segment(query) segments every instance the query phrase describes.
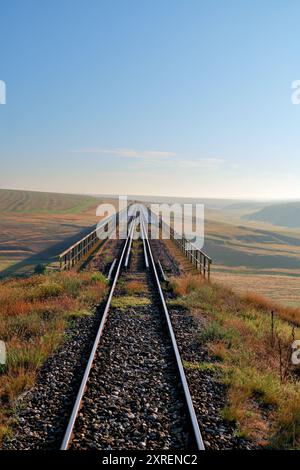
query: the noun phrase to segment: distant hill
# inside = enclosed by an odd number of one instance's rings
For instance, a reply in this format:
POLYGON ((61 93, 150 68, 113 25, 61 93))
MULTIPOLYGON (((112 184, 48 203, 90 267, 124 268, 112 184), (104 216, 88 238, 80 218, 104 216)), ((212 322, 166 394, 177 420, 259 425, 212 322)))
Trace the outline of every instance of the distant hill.
MULTIPOLYGON (((247 201, 234 199, 204 198, 199 197, 197 198, 188 197, 162 196, 153 196, 133 195, 129 195, 128 198, 130 200, 134 199, 135 200, 143 202, 158 203, 167 203, 172 204, 176 203, 183 204, 203 204, 207 208, 220 210, 237 205, 241 205, 242 209, 244 206, 244 204, 251 204, 251 201, 247 201)), ((254 209, 262 207, 255 204, 254 209)))
POLYGON ((57 213, 80 213, 90 207, 97 205, 97 200, 91 196, 71 194, 53 193, 17 190, 0 189, 0 212, 9 213, 32 213, 36 212, 57 213))
POLYGON ((270 205, 270 203, 258 202, 251 202, 253 201, 246 202, 242 201, 242 202, 235 203, 233 204, 227 205, 223 208, 226 210, 238 210, 251 211, 255 211, 264 208, 269 205, 270 205))
POLYGON ((253 221, 258 221, 270 223, 270 224, 289 228, 300 228, 300 202, 294 202, 290 203, 286 203, 276 204, 270 205, 261 209, 256 212, 242 216, 244 220, 253 221))

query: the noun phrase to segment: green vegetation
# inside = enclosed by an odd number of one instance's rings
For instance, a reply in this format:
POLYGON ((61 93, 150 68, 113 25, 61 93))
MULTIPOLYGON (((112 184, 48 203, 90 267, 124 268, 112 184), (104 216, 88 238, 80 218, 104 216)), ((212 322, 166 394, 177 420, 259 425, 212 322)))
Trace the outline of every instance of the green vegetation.
POLYGON ((46 272, 46 266, 43 264, 37 264, 34 269, 34 274, 45 274, 46 272))
POLYGON ((10 433, 10 427, 13 421, 13 410, 17 398, 20 394, 33 386, 37 371, 54 349, 60 345, 64 338, 64 333, 69 321, 92 314, 92 308, 101 301, 107 291, 106 282, 100 273, 78 273, 70 272, 54 273, 44 275, 37 275, 21 280, 9 280, 0 282, 0 339, 5 341, 7 349, 7 362, 0 372, 0 441, 6 435, 10 433))
POLYGON ((121 310, 124 310, 130 307, 138 307, 147 306, 151 304, 151 302, 149 298, 137 296, 119 296, 121 297, 116 297, 112 299, 111 305, 113 308, 117 308, 121 310))
MULTIPOLYGON (((200 312, 203 324, 198 339, 206 347, 214 360, 212 368, 221 373, 221 380, 228 385, 228 405, 224 411, 224 417, 237 423, 239 434, 250 438, 263 445, 269 445, 278 448, 300 448, 300 384, 290 359, 291 345, 294 339, 300 339, 300 310, 292 309, 281 307, 272 314, 268 301, 252 297, 251 299, 239 297, 228 289, 204 281, 198 278, 196 280, 185 277, 172 280, 172 287, 176 297, 168 303, 172 306, 186 308, 195 314, 196 322, 200 312), (285 321, 292 318, 293 323, 285 321)), ((207 365, 189 364, 185 366, 189 368, 207 367, 207 365)))
POLYGON ((25 191, 9 190, 0 189, 0 212, 9 213, 16 213, 29 214, 37 212, 58 213, 58 214, 67 213, 77 214, 89 208, 89 207, 97 205, 97 200, 90 196, 85 196, 69 194, 50 193, 25 191))
POLYGON ((91 274, 91 281, 95 283, 98 282, 102 282, 104 284, 108 284, 107 278, 105 277, 103 273, 99 272, 98 272, 91 274))
POLYGON ((185 369, 195 370, 206 371, 218 372, 220 368, 220 366, 218 363, 206 362, 193 362, 183 361, 183 365, 185 369))

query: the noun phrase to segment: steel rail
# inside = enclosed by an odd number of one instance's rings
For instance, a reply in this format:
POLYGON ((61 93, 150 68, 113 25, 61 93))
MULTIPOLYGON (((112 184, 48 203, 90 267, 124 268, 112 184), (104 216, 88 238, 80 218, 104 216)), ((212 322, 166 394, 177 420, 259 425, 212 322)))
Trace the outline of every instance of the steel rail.
POLYGON ((205 450, 205 449, 198 422, 194 408, 190 392, 186 378, 177 343, 173 328, 167 306, 160 283, 155 264, 149 240, 146 233, 146 242, 151 263, 159 293, 165 316, 167 323, 170 336, 176 359, 176 361, 182 384, 185 398, 188 409, 191 422, 198 450, 205 450))
POLYGON ((164 282, 168 282, 167 276, 166 275, 161 264, 160 260, 157 261, 157 262, 161 275, 162 278, 164 282))
POLYGON ((109 270, 108 277, 107 275, 107 280, 110 281, 112 274, 113 271, 117 262, 117 258, 116 257, 113 261, 113 262, 109 270))
POLYGON ((131 253, 131 249, 133 237, 134 228, 135 228, 136 219, 134 218, 132 221, 129 232, 129 236, 130 242, 129 240, 129 245, 125 261, 124 265, 126 269, 128 267, 130 254, 131 253))
MULTIPOLYGON (((90 372, 92 367, 96 352, 98 346, 101 338, 108 315, 109 310, 111 302, 114 292, 119 276, 122 265, 123 259, 125 255, 128 245, 130 239, 131 239, 129 234, 128 236, 121 254, 113 282, 110 291, 103 315, 101 321, 93 346, 84 374, 75 402, 69 422, 61 445, 60 450, 67 450, 71 440, 75 423, 82 400, 86 387, 90 372)), ((133 221, 130 228, 130 232, 132 231, 133 221)))
POLYGON ((149 262, 146 248, 146 244, 145 240, 146 236, 146 231, 143 218, 140 214, 140 226, 142 239, 143 243, 144 253, 145 264, 147 269, 149 268, 149 262))

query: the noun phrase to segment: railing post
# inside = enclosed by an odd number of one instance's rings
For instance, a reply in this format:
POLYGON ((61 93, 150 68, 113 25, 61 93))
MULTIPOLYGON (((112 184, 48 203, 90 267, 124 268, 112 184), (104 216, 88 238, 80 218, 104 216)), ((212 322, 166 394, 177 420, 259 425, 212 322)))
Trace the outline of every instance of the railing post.
POLYGON ((209 260, 208 265, 208 280, 210 280, 211 268, 211 260, 209 260))

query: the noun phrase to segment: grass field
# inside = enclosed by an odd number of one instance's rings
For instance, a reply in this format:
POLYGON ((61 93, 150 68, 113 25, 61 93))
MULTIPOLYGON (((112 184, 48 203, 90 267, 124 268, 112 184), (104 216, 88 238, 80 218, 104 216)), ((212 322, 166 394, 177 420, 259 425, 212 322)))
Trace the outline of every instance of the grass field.
MULTIPOLYGON (((53 262, 58 254, 89 231, 100 220, 96 216, 96 208, 104 199, 87 196, 7 190, 0 190, 0 277, 31 273, 36 265, 41 263, 46 264, 53 262)), ((114 202, 112 199, 104 202, 114 202)))

